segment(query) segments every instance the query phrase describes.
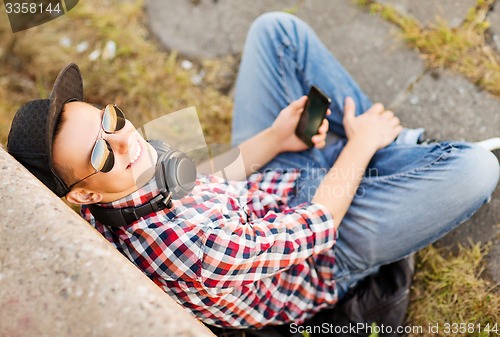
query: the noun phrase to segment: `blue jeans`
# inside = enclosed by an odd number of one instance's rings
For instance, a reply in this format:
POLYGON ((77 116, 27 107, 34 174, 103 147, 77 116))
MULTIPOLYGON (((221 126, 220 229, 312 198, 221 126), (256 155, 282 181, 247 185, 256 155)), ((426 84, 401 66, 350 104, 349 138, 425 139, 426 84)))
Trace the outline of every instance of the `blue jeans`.
MULTIPOLYGON (((466 220, 490 199, 499 179, 499 164, 493 154, 470 143, 458 142, 445 142, 422 145, 416 143, 423 129, 405 129, 395 142, 377 152, 371 161, 352 203, 339 228, 339 237, 335 246, 336 262, 334 267, 340 298, 362 278, 377 271, 380 266, 399 260, 434 242, 466 220)), ((266 13, 256 20, 248 33, 236 86, 232 131, 233 145, 238 144, 270 126, 280 111, 292 101, 308 93, 311 84, 317 85, 331 97, 330 130, 338 139, 321 150, 312 149, 296 153, 281 153, 265 167, 275 169, 298 168, 302 172, 297 187, 299 192, 290 202, 294 205, 311 200, 319 183, 334 163, 347 141, 342 122, 344 100, 347 95, 354 98, 359 116, 373 104, 346 71, 320 41, 311 28, 294 16, 283 13, 266 13)))

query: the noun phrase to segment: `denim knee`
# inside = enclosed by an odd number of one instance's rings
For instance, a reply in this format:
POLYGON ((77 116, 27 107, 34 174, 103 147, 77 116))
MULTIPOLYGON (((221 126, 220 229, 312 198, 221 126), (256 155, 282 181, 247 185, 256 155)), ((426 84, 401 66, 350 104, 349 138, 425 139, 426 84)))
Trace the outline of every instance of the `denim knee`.
POLYGON ((302 24, 301 20, 295 16, 284 12, 268 12, 261 15, 255 19, 251 26, 249 30, 248 36, 250 37, 257 36, 261 37, 262 35, 270 37, 272 39, 276 38, 277 33, 281 35, 290 43, 289 39, 292 38, 293 34, 297 24, 302 24))
POLYGON ((471 201, 482 201, 484 202, 490 199, 498 183, 500 175, 500 166, 498 161, 493 153, 479 146, 470 143, 469 146, 461 150, 461 160, 457 169, 462 173, 459 176, 462 181, 458 182, 466 186, 471 201))
POLYGON ((277 24, 282 23, 287 20, 294 21, 298 18, 288 13, 275 11, 276 12, 269 12, 262 14, 255 19, 251 26, 250 31, 264 29, 272 27, 277 24))

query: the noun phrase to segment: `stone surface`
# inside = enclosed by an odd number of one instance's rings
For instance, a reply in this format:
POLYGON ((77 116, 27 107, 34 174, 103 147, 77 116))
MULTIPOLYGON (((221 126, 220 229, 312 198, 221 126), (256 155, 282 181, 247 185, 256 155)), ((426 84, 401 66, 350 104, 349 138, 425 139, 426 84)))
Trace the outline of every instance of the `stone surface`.
MULTIPOLYGON (((484 272, 484 275, 488 278, 494 280, 498 284, 500 277, 500 239, 498 238, 493 241, 491 249, 487 258, 487 267, 484 272)), ((500 229, 500 225, 499 226, 500 229)))
POLYGON ((246 33, 251 23, 259 14, 268 11, 291 9, 298 5, 300 0, 278 0, 268 1, 258 0, 254 1, 212 0, 146 0, 146 7, 150 27, 163 45, 170 49, 175 49, 189 56, 202 56, 209 57, 226 55, 232 53, 239 53, 242 49, 246 33))
POLYGON ((95 230, 53 194, 9 155, 0 148, 0 280, 0 336, 40 337, 139 336, 213 336, 114 248, 95 230))
POLYGON ((438 1, 432 0, 376 0, 377 2, 382 3, 389 4, 395 7, 400 13, 411 16, 418 20, 421 24, 426 25, 432 24, 438 22, 439 19, 445 20, 451 27, 457 27, 462 23, 466 16, 469 9, 474 7, 476 3, 476 0, 442 0, 438 1))
POLYGON ((490 12, 487 18, 491 25, 490 30, 492 34, 493 42, 497 50, 500 51, 500 3, 497 1, 495 6, 490 12))
POLYGON ((499 136, 500 124, 500 99, 480 90, 461 76, 448 71, 434 71, 425 74, 413 87, 411 91, 404 93, 390 105, 400 118, 404 125, 410 127, 424 127, 430 137, 445 140, 458 140, 477 141, 490 137, 499 136))
POLYGON ((230 0, 207 1, 175 0, 146 0, 146 6, 151 30, 166 48, 175 49, 188 56, 209 57, 241 52, 246 33, 251 23, 259 14, 274 10, 295 8, 294 13, 311 25, 325 44, 360 84, 363 89, 373 100, 389 103, 399 92, 403 90, 423 72, 423 63, 416 54, 406 48, 404 44, 398 37, 399 29, 377 16, 369 14, 348 0, 325 1, 321 0, 291 1, 276 1, 256 0, 249 2, 238 2, 230 0))

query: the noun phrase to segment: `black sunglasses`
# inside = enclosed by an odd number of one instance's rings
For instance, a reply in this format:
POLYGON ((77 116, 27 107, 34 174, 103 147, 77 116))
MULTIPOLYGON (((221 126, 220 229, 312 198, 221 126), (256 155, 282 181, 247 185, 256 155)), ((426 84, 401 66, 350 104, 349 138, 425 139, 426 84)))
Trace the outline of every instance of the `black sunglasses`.
POLYGON ((126 120, 123 112, 115 105, 108 104, 104 109, 104 111, 101 125, 101 129, 91 154, 91 164, 95 171, 87 176, 70 185, 69 189, 86 179, 99 172, 105 173, 111 171, 114 165, 114 155, 110 145, 102 136, 102 131, 108 134, 114 133, 122 129, 125 125, 126 120))

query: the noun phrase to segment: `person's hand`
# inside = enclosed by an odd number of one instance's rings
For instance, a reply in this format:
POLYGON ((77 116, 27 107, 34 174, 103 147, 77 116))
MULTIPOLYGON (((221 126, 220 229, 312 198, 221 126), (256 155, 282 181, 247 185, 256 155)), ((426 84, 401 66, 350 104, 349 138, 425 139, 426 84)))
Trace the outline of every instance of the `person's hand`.
POLYGON ((374 152, 390 144, 399 134, 403 129, 399 120, 392 111, 386 110, 380 102, 373 105, 364 113, 355 117, 355 102, 351 97, 347 97, 345 101, 343 123, 348 141, 359 141, 368 148, 372 148, 374 152))
MULTIPOLYGON (((277 139, 277 144, 280 148, 280 152, 296 152, 308 149, 308 146, 296 136, 295 131, 301 115, 304 109, 307 100, 307 96, 302 96, 302 97, 292 102, 285 108, 281 111, 270 128, 277 139)), ((329 126, 328 120, 325 117, 316 135, 311 138, 315 148, 323 148, 325 145, 326 136, 329 126)), ((328 110, 326 115, 330 115, 330 110, 328 110)))

